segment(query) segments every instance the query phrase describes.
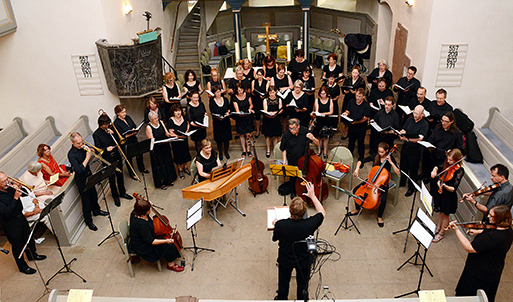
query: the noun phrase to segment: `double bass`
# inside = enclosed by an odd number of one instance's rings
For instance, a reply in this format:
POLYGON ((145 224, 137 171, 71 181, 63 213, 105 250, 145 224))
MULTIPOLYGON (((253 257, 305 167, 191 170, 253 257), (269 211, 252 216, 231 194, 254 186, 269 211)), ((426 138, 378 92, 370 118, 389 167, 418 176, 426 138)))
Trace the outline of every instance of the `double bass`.
MULTIPOLYGON (((355 202, 359 205, 366 209, 373 210, 377 209, 379 207, 381 200, 381 194, 384 189, 388 184, 391 176, 389 171, 383 168, 387 162, 386 158, 380 166, 374 166, 369 173, 367 181, 366 181, 356 190, 355 195, 361 198, 362 200, 355 198, 355 202)), ((397 149, 397 145, 395 145, 388 153, 387 157, 391 156, 397 149)))
POLYGON ((254 141, 251 138, 250 143, 252 145, 254 157, 251 161, 251 169, 252 175, 250 179, 248 179, 249 187, 255 198, 256 194, 260 194, 266 191, 269 183, 268 178, 263 172, 265 167, 264 163, 258 159, 254 141))
MULTIPOLYGON (((312 204, 311 199, 302 194, 307 192, 305 181, 307 181, 313 184, 315 195, 321 202, 327 199, 329 195, 329 191, 327 183, 324 180, 321 175, 325 169, 325 165, 321 158, 312 150, 309 147, 309 141, 307 141, 304 156, 301 157, 298 162, 298 167, 302 172, 302 178, 297 178, 295 185, 296 195, 299 196, 308 203, 312 204)), ((315 124, 315 119, 312 119, 308 128, 310 132, 315 124)))
MULTIPOLYGON (((180 252, 183 247, 182 238, 180 234, 177 229, 172 227, 167 217, 159 213, 151 203, 150 204, 151 209, 154 213, 153 222, 155 235, 163 239, 173 239, 174 244, 179 252, 180 252)), ((135 200, 140 200, 147 201, 146 199, 137 193, 133 193, 133 196, 137 199, 135 200)))

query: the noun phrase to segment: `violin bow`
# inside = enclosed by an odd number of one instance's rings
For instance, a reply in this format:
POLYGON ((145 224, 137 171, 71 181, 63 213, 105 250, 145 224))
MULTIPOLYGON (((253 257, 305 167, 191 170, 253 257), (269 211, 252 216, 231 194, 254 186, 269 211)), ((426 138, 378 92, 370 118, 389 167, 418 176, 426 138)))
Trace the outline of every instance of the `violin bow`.
POLYGON ((362 181, 375 188, 376 189, 381 190, 379 191, 385 192, 385 190, 379 187, 365 179, 364 179, 359 176, 357 176, 358 179, 362 181))
POLYGON ((447 171, 451 168, 459 163, 467 157, 462 157, 462 158, 451 165, 436 175, 435 178, 439 177, 441 175, 447 171))

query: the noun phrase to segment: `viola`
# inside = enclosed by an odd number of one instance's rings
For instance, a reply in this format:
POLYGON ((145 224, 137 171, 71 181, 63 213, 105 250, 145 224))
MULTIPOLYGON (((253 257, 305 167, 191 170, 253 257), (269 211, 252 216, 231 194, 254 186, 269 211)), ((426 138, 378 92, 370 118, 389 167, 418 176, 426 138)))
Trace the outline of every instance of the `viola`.
MULTIPOLYGON (((302 172, 302 178, 297 178, 295 186, 296 195, 299 196, 308 203, 312 204, 311 199, 302 194, 307 192, 305 181, 312 183, 314 187, 315 196, 322 202, 329 196, 329 192, 327 184, 321 176, 325 169, 325 165, 321 158, 312 150, 309 147, 309 142, 307 142, 305 149, 305 154, 298 160, 298 167, 302 172)), ((312 119, 307 130, 311 131, 315 125, 315 119, 312 119)))
MULTIPOLYGON (((475 197, 485 193, 489 192, 495 189, 500 187, 501 185, 498 183, 496 183, 490 186, 482 187, 484 188, 475 191, 469 194, 475 197)), ((458 200, 461 202, 465 199, 462 198, 458 200)))
POLYGON ((333 165, 334 169, 335 169, 343 173, 348 173, 350 170, 350 166, 346 164, 339 163, 330 161, 328 161, 329 164, 333 165))
POLYGON ((252 191, 254 195, 262 193, 266 191, 269 183, 268 178, 263 172, 265 167, 264 163, 258 159, 254 141, 251 138, 249 141, 252 146, 253 150, 254 157, 251 161, 251 167, 252 175, 248 182, 250 190, 252 191))
MULTIPOLYGON (((489 224, 478 221, 479 222, 469 222, 457 223, 454 225, 461 226, 462 228, 475 229, 495 229, 498 227, 494 224, 489 224)), ((450 229, 449 228, 449 226, 444 229, 446 230, 450 229)))
MULTIPOLYGON (((362 199, 355 199, 355 202, 361 206, 366 209, 373 210, 377 209, 379 207, 381 200, 381 194, 384 189, 388 184, 390 180, 390 172, 383 168, 387 161, 386 158, 380 166, 374 166, 369 173, 367 182, 366 180, 356 191, 354 194, 362 199)), ((393 145, 395 146, 389 151, 387 157, 391 156, 397 149, 397 145, 393 145)))
POLYGON ((462 166, 458 163, 460 162, 465 158, 461 158, 461 159, 457 161, 445 169, 436 176, 440 178, 441 184, 438 190, 438 194, 442 194, 443 190, 443 184, 451 180, 454 176, 454 173, 462 166))
MULTIPOLYGON (((174 244, 179 252, 183 247, 182 238, 176 227, 174 229, 171 225, 167 217, 159 213, 151 204, 151 209, 155 214, 153 218, 154 232, 156 236, 165 239, 173 239, 174 244)), ((133 193, 133 196, 137 199, 135 200, 140 200, 147 201, 146 199, 137 193, 133 193)))

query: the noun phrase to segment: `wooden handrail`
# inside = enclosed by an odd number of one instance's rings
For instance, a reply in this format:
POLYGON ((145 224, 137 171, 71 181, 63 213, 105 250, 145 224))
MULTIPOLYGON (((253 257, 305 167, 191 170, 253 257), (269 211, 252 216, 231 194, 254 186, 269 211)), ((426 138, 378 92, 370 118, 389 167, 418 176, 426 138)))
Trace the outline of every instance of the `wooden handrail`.
POLYGON ((173 50, 174 41, 176 33, 176 28, 177 24, 178 16, 180 5, 181 5, 183 1, 180 1, 177 7, 176 13, 175 15, 174 28, 172 38, 170 49, 170 52, 174 51, 173 50))

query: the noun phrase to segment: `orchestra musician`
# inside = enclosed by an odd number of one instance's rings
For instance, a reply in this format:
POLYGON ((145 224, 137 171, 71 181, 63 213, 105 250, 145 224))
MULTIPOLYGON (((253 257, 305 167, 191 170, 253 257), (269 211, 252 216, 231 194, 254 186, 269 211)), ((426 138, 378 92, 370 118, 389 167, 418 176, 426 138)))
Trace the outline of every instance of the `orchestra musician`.
MULTIPOLYGON (((400 78, 394 86, 394 91, 398 93, 397 105, 408 105, 411 99, 416 96, 417 91, 421 84, 419 80, 414 77, 418 69, 414 66, 410 66, 407 71, 407 73, 405 77, 400 78), (399 85, 402 89, 398 87, 399 85)), ((398 113, 401 119, 401 123, 404 123, 407 117, 402 109, 401 112, 398 113)))
POLYGON ((262 115, 261 111, 263 108, 263 100, 267 92, 269 86, 269 82, 264 77, 264 72, 262 68, 256 71, 257 78, 252 81, 252 92, 251 96, 253 105, 253 109, 255 112, 254 116, 255 120, 256 128, 256 133, 255 137, 258 138, 260 134, 261 122, 261 115, 262 115))
POLYGON ((490 178, 493 184, 500 184, 499 189, 482 194, 489 197, 487 203, 484 205, 479 203, 474 199, 474 195, 470 193, 465 193, 462 198, 466 200, 476 207, 476 209, 484 214, 483 222, 488 222, 488 215, 492 207, 496 205, 505 205, 511 209, 513 202, 513 188, 511 184, 508 179, 509 175, 509 169, 504 165, 500 164, 496 164, 490 168, 491 175, 490 178))
POLYGON ((155 113, 159 116, 159 120, 165 120, 167 116, 167 113, 164 113, 164 109, 160 108, 158 103, 154 97, 149 97, 147 100, 147 106, 144 111, 144 121, 145 123, 149 123, 148 115, 150 111, 155 113))
POLYGON ((283 107, 283 100, 277 96, 277 88, 274 86, 270 86, 268 90, 268 97, 264 100, 262 109, 270 113, 276 113, 273 116, 263 115, 263 121, 262 132, 266 139, 266 157, 269 158, 271 154, 271 149, 274 149, 274 146, 278 143, 278 139, 282 136, 282 128, 280 120, 278 116, 280 111, 283 107), (271 147, 271 139, 273 143, 271 147))
POLYGON ((236 86, 237 93, 232 97, 232 104, 234 108, 234 112, 245 114, 243 115, 236 115, 236 131, 239 136, 240 141, 242 149, 242 156, 243 158, 247 155, 252 158, 252 154, 250 150, 249 142, 251 134, 254 130, 254 119, 252 114, 254 114, 252 99, 249 93, 247 93, 241 83, 237 83, 236 86))
POLYGON ((123 168, 122 160, 119 148, 115 145, 119 144, 115 139, 113 130, 109 128, 112 123, 110 117, 105 114, 101 114, 98 118, 98 124, 99 128, 94 131, 93 138, 95 146, 104 151, 102 155, 103 158, 112 164, 118 160, 117 166, 121 172, 116 171, 114 174, 109 177, 109 183, 113 199, 116 206, 120 208, 120 197, 131 201, 133 197, 127 194, 124 183, 123 168))
POLYGON ((85 190, 86 181, 88 177, 92 175, 89 165, 89 162, 94 151, 84 144, 82 136, 77 132, 75 132, 70 135, 72 142, 72 146, 68 153, 68 159, 72 167, 75 174, 74 179, 81 197, 82 208, 84 220, 89 229, 96 232, 99 229, 94 225, 91 213, 95 216, 101 215, 106 217, 109 213, 100 209, 97 198, 97 193, 95 187, 90 188, 89 190, 85 190))
MULTIPOLYGON (((153 179, 155 187, 163 190, 167 190, 167 185, 173 186, 177 177, 171 152, 171 148, 169 142, 155 144, 153 150, 150 151, 150 155, 153 179)), ((148 117, 150 121, 146 128, 146 135, 148 139, 154 138, 156 142, 173 136, 167 129, 156 113, 150 112, 148 117)))
POLYGON ((198 177, 200 182, 210 178, 212 170, 217 167, 222 165, 218 157, 216 152, 212 150, 212 144, 208 139, 204 139, 201 143, 202 148, 197 157, 196 158, 196 164, 198 173, 198 177))
POLYGON ((174 161, 178 169, 178 174, 181 179, 185 179, 184 172, 189 175, 191 174, 187 166, 187 162, 191 161, 191 157, 189 149, 189 141, 187 136, 182 133, 188 133, 190 130, 190 126, 183 116, 182 106, 178 104, 174 104, 171 108, 172 115, 167 122, 167 127, 171 133, 172 136, 182 139, 182 141, 175 141, 171 142, 172 149, 173 153, 174 161), (182 132, 180 134, 178 131, 182 132))
POLYGON ((345 111, 344 111, 343 115, 348 117, 354 120, 349 124, 348 131, 348 137, 349 139, 348 148, 352 155, 355 148, 356 141, 358 144, 358 153, 359 159, 363 159, 365 152, 365 138, 368 124, 367 123, 371 113, 371 109, 368 102, 365 99, 365 92, 363 88, 359 88, 356 94, 356 98, 350 100, 345 111))
POLYGON ((430 192, 433 197, 434 212, 439 212, 437 226, 433 243, 437 243, 443 239, 445 230, 449 223, 449 215, 456 213, 458 201, 457 190, 464 174, 464 168, 458 165, 451 166, 461 160, 463 156, 459 149, 455 148, 448 151, 446 157, 445 161, 442 165, 434 167, 431 173, 431 178, 434 180, 430 192), (446 170, 446 174, 441 173, 446 170), (440 172, 441 176, 437 177, 440 172), (453 177, 449 177, 452 173, 453 177))
POLYGON ((485 291, 488 301, 493 302, 495 298, 505 264, 505 258, 513 242, 512 215, 509 208, 505 205, 496 205, 491 207, 487 215, 491 224, 496 227, 479 230, 469 229, 468 233, 475 236, 472 242, 460 231, 455 221, 451 222, 448 228, 455 230, 458 239, 465 250, 468 254, 465 266, 456 287, 456 296, 474 296, 479 288, 485 291))
MULTIPOLYGON (((137 126, 130 116, 127 114, 125 105, 116 105, 114 109, 116 116, 116 118, 113 123, 114 125, 121 135, 130 130, 135 130, 137 126)), ((123 136, 126 140, 126 145, 130 145, 138 143, 137 136, 138 132, 134 132, 123 136)), ((138 168, 141 173, 149 173, 149 171, 145 168, 144 164, 144 160, 142 155, 136 156, 136 160, 138 168)), ((138 180, 134 173, 132 169, 128 169, 129 174, 134 180, 138 180)), ((132 162, 132 158, 128 158, 129 161, 132 162)))
MULTIPOLYGON (((18 267, 19 271, 25 274, 34 274, 36 270, 28 266, 24 258, 17 259, 29 237, 30 229, 26 218, 22 213, 22 204, 20 200, 22 193, 18 184, 14 183, 10 184, 8 177, 5 173, 0 172, 0 226, 12 247, 12 254, 18 267)), ((25 253, 30 261, 33 260, 42 260, 46 259, 46 256, 37 254, 34 240, 33 238, 29 241, 28 248, 25 253)))
MULTIPOLYGON (((176 103, 180 104, 180 101, 171 99, 181 98, 182 94, 178 83, 176 83, 176 75, 172 72, 167 72, 164 76, 164 81, 165 83, 162 88, 162 92, 164 103, 164 115, 160 120, 166 120, 170 115, 170 107, 176 103)), ((146 112, 144 116, 147 116, 146 112)))
POLYGON ((373 70, 367 77, 367 82, 372 84, 371 89, 371 93, 378 88, 379 80, 383 79, 385 82, 385 86, 387 90, 392 84, 393 80, 393 76, 391 72, 388 68, 387 60, 383 59, 378 62, 378 67, 373 70))
POLYGON ((40 144, 37 148, 38 161, 42 166, 42 170, 41 170, 43 177, 45 181, 49 181, 51 176, 57 174, 59 175, 59 179, 52 185, 58 186, 62 186, 67 180, 71 175, 71 172, 67 171, 65 165, 59 165, 53 157, 51 153, 51 146, 44 144, 40 144))
MULTIPOLYGON (((386 162, 383 167, 385 169, 391 174, 392 172, 399 176, 400 174, 400 170, 395 159, 392 155, 388 155, 390 148, 388 144, 384 142, 380 142, 377 149, 378 151, 376 155, 372 154, 364 159, 357 162, 353 175, 358 178, 360 169, 365 163, 369 162, 373 162, 373 166, 381 166, 385 162, 386 162)), ((381 193, 381 197, 377 215, 377 223, 380 228, 384 226, 383 216, 386 205, 387 200, 388 188, 388 184, 383 188, 384 192, 381 193)), ((355 215, 359 213, 361 206, 355 202, 355 210, 349 213, 351 215, 355 215)), ((356 191, 357 187, 353 190, 356 191)))
POLYGON ((301 49, 299 49, 295 51, 294 57, 289 63, 287 67, 287 74, 292 77, 291 78, 293 82, 294 82, 301 77, 303 69, 310 66, 307 60, 305 60, 304 55, 304 51, 301 49))
MULTIPOLYGON (((188 80, 184 83, 183 89, 184 93, 188 95, 189 98, 191 96, 190 95, 193 91, 197 91, 201 92, 203 90, 201 84, 199 80, 197 80, 197 76, 193 70, 190 69, 185 71, 184 75, 184 79, 188 80)), ((170 112, 169 114, 170 118, 172 116, 172 112, 170 112)))
POLYGON ((325 160, 327 157, 327 151, 329 139, 333 132, 331 130, 327 130, 331 127, 331 123, 329 115, 332 115, 334 111, 334 107, 332 99, 330 97, 328 88, 326 86, 322 86, 319 91, 319 96, 316 100, 314 107, 314 112, 320 113, 323 116, 316 116, 316 122, 315 127, 313 133, 316 138, 319 139, 318 154, 320 157, 322 152, 325 160))
POLYGON ((138 199, 134 205, 134 209, 130 216, 130 235, 129 250, 134 252, 144 260, 153 263, 165 258, 168 261, 167 268, 176 272, 180 272, 184 270, 184 268, 174 263, 174 260, 181 257, 181 256, 174 243, 174 239, 164 239, 158 238, 155 234, 153 220, 149 217, 151 205, 147 200, 138 199))
MULTIPOLYGON (((207 82, 207 86, 206 89, 211 92, 214 93, 213 91, 213 87, 217 86, 221 88, 221 94, 224 94, 227 90, 225 82, 223 79, 220 79, 219 72, 219 70, 215 67, 214 66, 211 70, 210 75, 211 73, 211 79, 207 82)), ((209 94, 208 94, 209 97, 212 98, 215 97, 209 94)))
POLYGON ((200 100, 199 92, 196 91, 191 93, 191 100, 186 108, 187 119, 189 122, 192 130, 198 130, 190 136, 191 140, 195 142, 195 148, 198 153, 201 149, 201 142, 206 136, 206 129, 197 123, 203 123, 204 118, 207 114, 204 103, 200 100))
POLYGON ((230 159, 229 150, 229 144, 232 139, 231 121, 229 117, 230 113, 230 106, 229 102, 225 96, 222 96, 222 91, 219 86, 215 86, 211 89, 214 94, 214 98, 211 99, 209 107, 212 115, 213 132, 214 140, 217 144, 219 155, 219 159, 223 161, 223 152, 226 159, 230 159), (225 117, 222 119, 215 116, 213 114, 219 115, 225 117))
POLYGON ((292 199, 289 206, 291 217, 283 220, 273 221, 274 227, 272 241, 278 241, 279 248, 277 261, 279 273, 278 290, 275 300, 288 300, 290 281, 292 270, 296 269, 297 295, 297 299, 300 300, 308 299, 306 290, 310 272, 310 257, 305 240, 308 236, 313 235, 316 230, 320 227, 326 215, 325 209, 315 195, 313 184, 308 182, 306 185, 307 193, 302 193, 311 199, 317 213, 309 218, 304 219, 307 209, 307 203, 299 196, 292 199))

